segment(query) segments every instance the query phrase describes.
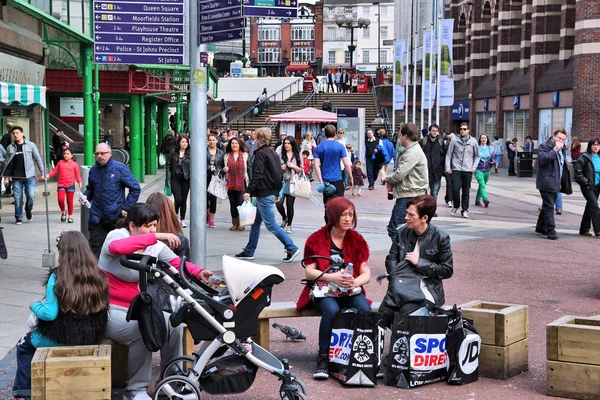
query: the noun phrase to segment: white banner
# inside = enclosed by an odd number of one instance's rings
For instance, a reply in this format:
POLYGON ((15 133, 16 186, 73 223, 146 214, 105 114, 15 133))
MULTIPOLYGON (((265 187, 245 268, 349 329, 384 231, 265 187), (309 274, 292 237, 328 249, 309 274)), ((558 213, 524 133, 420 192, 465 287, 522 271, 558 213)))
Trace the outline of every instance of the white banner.
POLYGON ((396 40, 395 44, 394 81, 394 110, 401 110, 405 108, 405 91, 406 81, 404 72, 404 64, 403 66, 406 41, 404 40, 396 40))
POLYGON ((441 33, 440 37, 441 43, 440 66, 441 64, 439 103, 440 106, 452 106, 454 102, 454 88, 453 65, 453 29, 454 19, 443 19, 441 25, 441 33))
POLYGON ((436 75, 435 56, 433 52, 433 30, 429 29, 424 32, 424 72, 422 75, 422 103, 424 109, 432 109, 436 95, 436 75))

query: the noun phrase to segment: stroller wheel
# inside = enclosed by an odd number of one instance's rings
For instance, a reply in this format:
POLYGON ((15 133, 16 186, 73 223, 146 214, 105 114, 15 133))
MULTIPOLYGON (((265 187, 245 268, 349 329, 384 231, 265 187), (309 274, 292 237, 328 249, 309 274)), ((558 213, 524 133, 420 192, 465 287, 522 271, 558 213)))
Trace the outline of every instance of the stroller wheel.
POLYGON ((155 400, 162 400, 166 398, 172 400, 202 400, 201 392, 194 381, 184 376, 170 376, 160 382, 156 387, 153 398, 155 400))
POLYGON ((305 394, 299 392, 295 392, 285 391, 280 393, 281 399, 282 400, 307 400, 307 398, 305 394))
POLYGON ((180 356, 182 357, 177 357, 168 363, 161 375, 161 379, 164 379, 170 376, 187 376, 189 371, 193 366, 196 360, 192 357, 188 356, 180 356))

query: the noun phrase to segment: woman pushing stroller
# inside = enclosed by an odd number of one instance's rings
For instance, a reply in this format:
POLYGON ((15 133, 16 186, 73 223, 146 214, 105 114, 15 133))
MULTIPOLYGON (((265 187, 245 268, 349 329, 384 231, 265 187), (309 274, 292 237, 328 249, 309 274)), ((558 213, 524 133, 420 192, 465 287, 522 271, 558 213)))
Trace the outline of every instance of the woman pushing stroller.
MULTIPOLYGON (((149 204, 138 203, 131 207, 125 220, 125 227, 111 231, 106 238, 99 258, 98 265, 108 278, 109 290, 109 301, 111 309, 106 337, 129 347, 128 368, 128 383, 124 393, 124 400, 150 400, 147 391, 152 371, 152 353, 146 347, 143 341, 136 321, 127 322, 126 318, 129 306, 139 292, 139 273, 120 265, 119 256, 134 253, 140 253, 152 256, 179 269, 180 260, 170 248, 179 248, 180 240, 175 234, 156 232, 160 213, 157 208, 149 204)), ((168 320, 169 314, 164 313, 169 332, 167 341, 161 349, 161 371, 174 358, 182 355, 182 326, 172 327, 168 320)), ((205 282, 212 276, 212 272, 187 262, 188 271, 205 282)))

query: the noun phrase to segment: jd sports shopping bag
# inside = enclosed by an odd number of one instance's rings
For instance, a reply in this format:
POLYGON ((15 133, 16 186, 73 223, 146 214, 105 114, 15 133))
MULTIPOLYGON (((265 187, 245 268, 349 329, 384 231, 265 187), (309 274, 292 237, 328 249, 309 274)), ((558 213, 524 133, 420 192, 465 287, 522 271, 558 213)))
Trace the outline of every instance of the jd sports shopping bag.
POLYGON ((392 333, 389 352, 386 359, 385 384, 405 389, 445 380, 447 376, 447 355, 446 338, 447 316, 411 316, 396 314, 392 327, 392 333))
POLYGON ((362 386, 376 386, 378 372, 384 349, 385 325, 383 314, 359 311, 355 312, 338 313, 335 318, 330 342, 329 359, 329 373, 343 385, 362 386))
POLYGON ((449 365, 448 372, 448 384, 461 385, 477 381, 479 376, 478 373, 478 364, 481 345, 481 339, 470 321, 463 318, 461 310, 455 306, 447 312, 448 320, 447 343, 449 365))

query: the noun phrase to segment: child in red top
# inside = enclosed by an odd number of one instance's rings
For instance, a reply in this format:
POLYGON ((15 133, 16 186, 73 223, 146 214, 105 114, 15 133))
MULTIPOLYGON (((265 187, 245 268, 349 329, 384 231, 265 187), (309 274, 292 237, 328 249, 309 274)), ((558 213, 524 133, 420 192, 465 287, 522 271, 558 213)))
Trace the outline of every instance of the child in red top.
POLYGON ((310 169, 311 161, 309 158, 310 154, 308 150, 304 150, 303 152, 302 150, 303 164, 303 170, 304 174, 309 175, 310 173, 310 169))
POLYGON ((75 183, 77 182, 80 191, 82 186, 82 180, 78 164, 73 159, 73 153, 69 148, 65 148, 63 152, 64 159, 59 161, 55 168, 44 178, 49 179, 59 173, 59 177, 57 185, 58 203, 62 212, 61 221, 64 222, 67 220, 67 216, 64 203, 65 203, 65 194, 66 196, 68 211, 68 223, 73 223, 73 213, 74 205, 75 183))

